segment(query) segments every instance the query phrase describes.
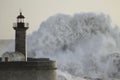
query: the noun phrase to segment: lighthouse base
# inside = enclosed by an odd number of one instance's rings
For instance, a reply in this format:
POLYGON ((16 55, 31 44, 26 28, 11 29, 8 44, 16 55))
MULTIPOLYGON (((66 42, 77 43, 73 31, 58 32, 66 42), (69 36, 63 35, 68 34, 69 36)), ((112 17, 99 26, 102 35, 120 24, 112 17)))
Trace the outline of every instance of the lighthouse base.
POLYGON ((55 61, 52 61, 47 59, 43 60, 45 59, 35 59, 31 60, 33 59, 27 59, 30 61, 26 62, 22 61, 18 62, 19 61, 15 62, 0 62, 0 80, 57 80, 56 69, 56 65, 55 61))

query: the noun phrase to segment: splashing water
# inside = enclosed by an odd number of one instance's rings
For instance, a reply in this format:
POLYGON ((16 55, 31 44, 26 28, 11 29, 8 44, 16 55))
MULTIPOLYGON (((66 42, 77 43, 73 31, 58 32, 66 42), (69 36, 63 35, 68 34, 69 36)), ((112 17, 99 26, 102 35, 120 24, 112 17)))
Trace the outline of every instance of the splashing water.
POLYGON ((28 52, 30 57, 48 57, 52 59, 57 61, 58 65, 58 69, 59 79, 62 80, 80 80, 80 77, 102 78, 119 78, 120 80, 120 42, 119 44, 120 38, 120 31, 118 27, 113 24, 109 16, 102 13, 94 14, 96 13, 78 13, 80 14, 76 14, 73 16, 62 14, 58 14, 49 18, 41 24, 39 29, 28 36, 28 52))

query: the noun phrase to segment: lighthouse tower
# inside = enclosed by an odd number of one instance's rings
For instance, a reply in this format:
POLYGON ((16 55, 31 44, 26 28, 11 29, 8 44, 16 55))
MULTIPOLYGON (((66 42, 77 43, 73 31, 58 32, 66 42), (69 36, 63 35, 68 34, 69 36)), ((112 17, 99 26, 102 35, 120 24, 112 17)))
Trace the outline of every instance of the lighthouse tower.
POLYGON ((20 13, 17 17, 17 23, 15 23, 14 22, 13 27, 15 31, 15 52, 21 52, 23 55, 24 53, 24 55, 27 61, 26 47, 26 31, 29 27, 28 26, 29 24, 28 23, 24 23, 24 18, 25 18, 22 14, 22 12, 20 12, 20 13))

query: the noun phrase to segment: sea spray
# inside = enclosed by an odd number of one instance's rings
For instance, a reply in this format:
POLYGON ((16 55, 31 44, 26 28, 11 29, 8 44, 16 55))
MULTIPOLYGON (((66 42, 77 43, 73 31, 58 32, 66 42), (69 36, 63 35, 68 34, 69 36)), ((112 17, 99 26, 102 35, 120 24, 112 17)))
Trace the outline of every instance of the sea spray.
POLYGON ((42 22, 39 29, 28 36, 27 41, 28 39, 28 56, 31 57, 48 57, 52 59, 57 61, 58 65, 58 69, 59 79, 62 80, 80 80, 80 77, 90 78, 119 78, 120 80, 120 41, 120 32, 119 28, 114 25, 111 20, 109 16, 102 13, 80 13, 72 16, 63 14, 58 14, 54 16, 49 17, 46 21, 42 22))

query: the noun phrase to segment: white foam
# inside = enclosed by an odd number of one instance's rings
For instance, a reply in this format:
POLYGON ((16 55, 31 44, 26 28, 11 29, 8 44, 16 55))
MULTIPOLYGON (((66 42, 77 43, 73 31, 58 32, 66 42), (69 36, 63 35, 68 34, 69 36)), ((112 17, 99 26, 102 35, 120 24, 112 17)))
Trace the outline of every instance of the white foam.
POLYGON ((101 78, 109 78, 107 77, 115 78, 119 78, 120 72, 120 65, 119 67, 120 59, 120 37, 119 28, 116 28, 112 22, 109 16, 102 13, 94 14, 96 13, 78 13, 80 14, 76 14, 73 16, 61 14, 58 14, 49 18, 41 24, 39 29, 36 31, 31 34, 33 35, 28 36, 28 50, 29 56, 36 57, 48 57, 52 59, 57 61, 58 65, 58 69, 63 73, 67 73, 66 78, 68 77, 67 74, 71 75, 71 79, 76 80, 80 77, 84 77, 101 78))

